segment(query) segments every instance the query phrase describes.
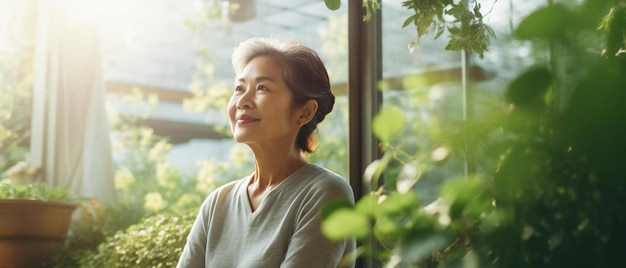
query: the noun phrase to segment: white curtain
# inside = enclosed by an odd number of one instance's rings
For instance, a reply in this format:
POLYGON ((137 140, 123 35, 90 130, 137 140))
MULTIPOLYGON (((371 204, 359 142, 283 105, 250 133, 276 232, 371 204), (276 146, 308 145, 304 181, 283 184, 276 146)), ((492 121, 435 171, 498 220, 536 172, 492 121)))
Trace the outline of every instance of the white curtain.
POLYGON ((77 195, 96 199, 103 204, 112 204, 116 202, 114 183, 114 166, 112 157, 109 125, 105 109, 105 92, 101 67, 100 33, 97 4, 101 1, 71 0, 39 0, 36 44, 31 145, 31 162, 41 166, 43 179, 50 185, 65 187, 77 195))

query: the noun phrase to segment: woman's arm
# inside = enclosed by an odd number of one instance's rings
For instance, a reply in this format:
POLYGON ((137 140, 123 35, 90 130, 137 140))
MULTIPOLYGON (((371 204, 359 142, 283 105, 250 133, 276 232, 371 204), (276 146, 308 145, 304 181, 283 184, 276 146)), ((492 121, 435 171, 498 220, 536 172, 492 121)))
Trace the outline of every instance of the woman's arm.
POLYGON ((205 265, 205 260, 207 236, 206 229, 207 231, 208 213, 209 215, 208 206, 208 198, 201 207, 195 221, 187 238, 187 241, 179 260, 176 268, 203 268, 205 265))
MULTIPOLYGON (((327 239, 321 232, 321 218, 320 211, 323 206, 331 201, 341 199, 346 199, 354 203, 352 192, 348 185, 332 183, 311 193, 307 199, 302 205, 298 219, 294 227, 294 232, 290 240, 284 261, 280 267, 330 267, 334 268, 338 266, 346 254, 350 254, 355 250, 356 242, 353 238, 335 242, 327 239)), ((355 263, 351 263, 347 267, 353 267, 355 263)))

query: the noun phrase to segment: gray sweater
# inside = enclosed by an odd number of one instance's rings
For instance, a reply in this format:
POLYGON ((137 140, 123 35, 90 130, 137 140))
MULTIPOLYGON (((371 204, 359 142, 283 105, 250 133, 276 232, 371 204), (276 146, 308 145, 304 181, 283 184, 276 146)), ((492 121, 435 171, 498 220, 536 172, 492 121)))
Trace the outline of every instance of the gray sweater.
POLYGON ((223 185, 211 193, 203 203, 196 220, 187 239, 187 243, 179 260, 177 267, 185 268, 190 267, 246 267, 336 267, 345 255, 353 252, 356 244, 354 239, 336 242, 329 241, 320 232, 320 208, 329 201, 340 199, 347 199, 354 203, 353 191, 344 179, 328 170, 311 163, 298 169, 268 193, 256 210, 252 212, 247 193, 247 187, 251 176, 223 185))

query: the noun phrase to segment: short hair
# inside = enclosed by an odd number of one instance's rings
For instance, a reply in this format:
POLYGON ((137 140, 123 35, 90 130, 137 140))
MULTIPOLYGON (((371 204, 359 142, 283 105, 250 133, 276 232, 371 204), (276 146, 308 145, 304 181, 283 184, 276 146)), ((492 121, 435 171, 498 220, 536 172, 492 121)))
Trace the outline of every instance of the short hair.
POLYGON ((238 45, 233 54, 232 63, 235 72, 240 73, 250 61, 259 56, 269 56, 275 59, 282 68, 283 72, 283 79, 293 95, 293 102, 295 106, 302 105, 312 98, 318 102, 318 109, 311 121, 301 127, 296 138, 296 145, 299 150, 304 153, 312 153, 314 146, 313 132, 317 129, 317 124, 323 121, 326 115, 332 111, 335 100, 335 97, 331 91, 328 73, 322 61, 317 53, 312 49, 299 42, 292 40, 281 40, 273 38, 265 38, 257 37, 246 40, 238 45))

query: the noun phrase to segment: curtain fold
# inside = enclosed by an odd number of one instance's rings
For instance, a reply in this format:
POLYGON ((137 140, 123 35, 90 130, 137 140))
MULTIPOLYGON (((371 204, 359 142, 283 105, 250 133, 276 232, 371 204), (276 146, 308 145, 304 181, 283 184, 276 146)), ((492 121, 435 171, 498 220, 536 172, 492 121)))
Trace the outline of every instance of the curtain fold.
POLYGON ((80 196, 97 199, 100 203, 111 204, 116 202, 114 183, 114 165, 112 155, 109 124, 105 108, 105 91, 101 65, 100 28, 97 14, 99 1, 63 0, 40 0, 38 10, 37 37, 36 43, 31 146, 31 162, 42 167, 42 177, 50 185, 65 187, 75 194, 80 196))

